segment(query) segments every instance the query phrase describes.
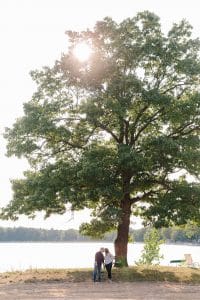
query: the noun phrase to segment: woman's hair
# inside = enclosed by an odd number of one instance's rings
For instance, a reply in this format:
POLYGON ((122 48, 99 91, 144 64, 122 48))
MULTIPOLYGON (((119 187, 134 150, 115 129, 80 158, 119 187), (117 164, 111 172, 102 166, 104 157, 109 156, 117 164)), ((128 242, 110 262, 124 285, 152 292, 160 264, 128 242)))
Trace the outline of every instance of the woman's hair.
POLYGON ((109 251, 108 248, 105 248, 105 252, 106 254, 110 252, 109 251))

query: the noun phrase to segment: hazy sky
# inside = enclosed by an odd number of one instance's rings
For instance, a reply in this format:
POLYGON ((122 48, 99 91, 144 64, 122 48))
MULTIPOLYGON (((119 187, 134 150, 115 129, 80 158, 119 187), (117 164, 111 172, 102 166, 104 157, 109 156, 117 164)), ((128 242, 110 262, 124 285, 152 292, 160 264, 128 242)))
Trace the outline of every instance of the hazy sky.
MULTIPOLYGON (((64 52, 66 48, 66 37, 64 33, 68 29, 76 30, 80 30, 88 28, 92 28, 96 21, 108 16, 112 17, 115 21, 121 21, 125 18, 132 17, 139 11, 148 10, 157 14, 161 19, 164 33, 171 27, 172 23, 177 22, 184 18, 190 22, 194 29, 194 35, 200 37, 200 22, 198 4, 199 0, 105 0, 0 0, 0 37, 1 41, 0 52, 0 163, 1 167, 0 172, 0 206, 4 206, 12 198, 10 179, 22 176, 23 171, 28 167, 25 161, 13 157, 8 159, 5 155, 6 149, 6 142, 2 136, 5 126, 9 127, 14 123, 15 119, 23 114, 23 103, 29 100, 35 89, 35 87, 29 75, 30 70, 38 69, 45 65, 52 65, 56 59, 59 59, 61 52, 64 52)), ((40 215, 33 221, 23 218, 16 222, 6 222, 0 221, 0 226, 25 226, 49 228, 60 228, 64 229, 72 227, 77 227, 81 221, 88 218, 88 212, 75 214, 74 219, 69 222, 70 214, 63 216, 52 217, 44 221, 40 215)))

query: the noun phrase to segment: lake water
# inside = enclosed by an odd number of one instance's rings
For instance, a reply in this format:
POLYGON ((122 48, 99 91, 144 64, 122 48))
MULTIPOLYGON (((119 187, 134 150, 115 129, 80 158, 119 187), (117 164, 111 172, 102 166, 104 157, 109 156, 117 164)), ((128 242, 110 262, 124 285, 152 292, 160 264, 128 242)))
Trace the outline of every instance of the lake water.
MULTIPOLYGON (((95 252, 101 247, 107 247, 114 254, 114 250, 113 243, 74 243, 30 243, 0 243, 0 272, 20 270, 24 270, 32 268, 78 268, 93 267, 94 257, 95 252)), ((191 253, 194 261, 200 262, 200 246, 176 245, 161 245, 160 254, 164 254, 164 259, 161 260, 161 265, 169 265, 170 260, 175 259, 182 259, 186 253, 191 253)), ((128 261, 129 265, 133 265, 140 258, 143 247, 143 243, 128 244, 128 261)))

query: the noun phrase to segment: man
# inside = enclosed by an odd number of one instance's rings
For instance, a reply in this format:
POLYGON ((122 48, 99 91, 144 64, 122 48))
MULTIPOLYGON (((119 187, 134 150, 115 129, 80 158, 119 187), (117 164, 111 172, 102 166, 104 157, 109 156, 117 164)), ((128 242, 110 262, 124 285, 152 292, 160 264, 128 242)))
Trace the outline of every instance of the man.
POLYGON ((99 281, 101 281, 101 269, 102 265, 104 262, 104 258, 103 251, 104 253, 104 248, 100 248, 100 249, 97 253, 96 251, 95 258, 95 262, 93 278, 94 282, 99 281))

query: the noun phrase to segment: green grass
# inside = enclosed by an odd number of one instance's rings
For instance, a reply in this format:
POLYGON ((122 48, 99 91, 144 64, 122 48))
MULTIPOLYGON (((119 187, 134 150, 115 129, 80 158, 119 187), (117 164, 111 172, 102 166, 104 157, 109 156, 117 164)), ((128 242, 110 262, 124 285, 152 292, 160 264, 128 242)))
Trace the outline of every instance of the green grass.
MULTIPOLYGON (((112 272, 113 276, 113 281, 118 282, 150 281, 160 281, 190 283, 196 284, 200 284, 200 269, 187 268, 183 267, 175 267, 147 266, 134 266, 136 267, 122 268, 113 268, 112 272)), ((6 283, 29 282, 53 282, 57 281, 64 282, 84 282, 92 280, 92 269, 31 269, 23 272, 19 271, 13 272, 0 273, 0 283, 6 283)), ((103 280, 107 279, 106 270, 103 273, 103 280)))
POLYGON ((116 270, 113 274, 114 278, 115 276, 116 281, 125 281, 129 282, 134 281, 166 281, 173 282, 196 283, 200 283, 200 269, 196 269, 181 267, 172 267, 150 266, 138 266, 136 267, 124 268, 116 270))

